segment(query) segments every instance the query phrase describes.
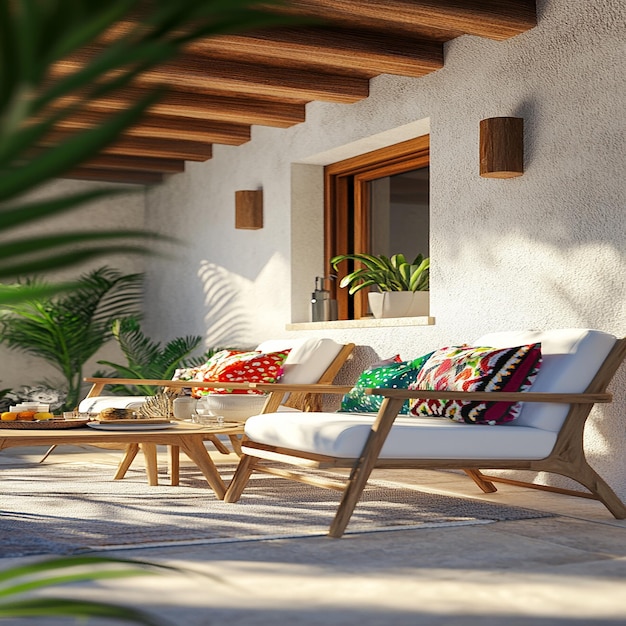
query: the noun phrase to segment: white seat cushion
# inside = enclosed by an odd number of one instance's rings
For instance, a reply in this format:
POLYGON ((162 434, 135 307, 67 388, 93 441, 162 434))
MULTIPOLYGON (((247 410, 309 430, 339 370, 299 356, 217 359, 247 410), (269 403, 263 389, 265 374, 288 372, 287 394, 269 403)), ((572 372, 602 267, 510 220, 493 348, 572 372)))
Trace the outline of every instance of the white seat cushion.
MULTIPOLYGON (((456 423, 446 418, 425 418, 400 416, 396 420, 384 445, 380 458, 397 459, 544 459, 551 451, 556 440, 556 434, 550 431, 510 424, 492 426, 456 423)), ((253 416, 245 424, 245 435, 255 442, 307 452, 341 458, 358 458, 361 453, 375 416, 371 414, 311 413, 275 413, 253 416)))
MULTIPOLYGON (((616 336, 601 331, 575 328, 543 331, 526 331, 500 332, 484 335, 472 343, 476 346, 487 346, 497 348, 510 347, 541 342, 543 360, 539 372, 530 390, 534 392, 577 393, 584 392, 616 342, 616 336)), ((557 432, 561 427, 569 409, 569 405, 561 404, 525 403, 514 424, 520 426, 529 426, 557 432)))

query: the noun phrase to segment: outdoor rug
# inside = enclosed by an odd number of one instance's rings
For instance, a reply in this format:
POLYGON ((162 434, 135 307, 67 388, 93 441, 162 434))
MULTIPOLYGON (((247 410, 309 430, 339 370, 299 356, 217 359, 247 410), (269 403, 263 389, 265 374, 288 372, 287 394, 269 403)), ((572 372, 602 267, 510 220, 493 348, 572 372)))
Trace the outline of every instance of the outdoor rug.
MULTIPOLYGON (((143 471, 131 469, 124 480, 112 481, 114 469, 111 465, 86 465, 82 463, 56 463, 47 461, 43 464, 3 465, 0 469, 0 558, 44 554, 66 555, 95 551, 316 536, 326 535, 341 495, 338 491, 319 488, 263 474, 254 475, 240 501, 234 505, 218 501, 196 468, 181 466, 181 486, 170 487, 165 476, 160 477, 162 485, 149 487, 143 471)), ((551 514, 514 507, 429 493, 395 482, 371 480, 348 526, 348 533, 356 533, 481 524, 497 521, 547 517, 551 514)), ((234 464, 220 470, 226 483, 231 480, 234 464)))

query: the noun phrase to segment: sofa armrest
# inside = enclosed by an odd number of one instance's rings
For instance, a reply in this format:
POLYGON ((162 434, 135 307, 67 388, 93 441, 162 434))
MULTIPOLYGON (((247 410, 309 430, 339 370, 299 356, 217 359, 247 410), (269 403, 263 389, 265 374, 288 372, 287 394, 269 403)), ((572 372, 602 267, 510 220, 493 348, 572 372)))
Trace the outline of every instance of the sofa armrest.
POLYGON ((442 399, 474 401, 509 402, 513 403, 520 402, 534 402, 568 404, 580 404, 611 403, 613 394, 605 393, 560 393, 538 392, 471 392, 436 390, 420 390, 371 388, 364 391, 370 395, 380 395, 388 398, 401 399, 442 399))
POLYGON ((85 377, 84 382, 92 383, 92 387, 86 397, 93 397, 99 395, 105 386, 113 384, 157 386, 179 389, 186 388, 256 390, 265 393, 275 393, 283 396, 287 393, 296 392, 302 392, 322 394, 344 394, 351 390, 352 386, 340 386, 329 384, 293 384, 271 383, 242 383, 194 381, 147 379, 103 378, 85 377))

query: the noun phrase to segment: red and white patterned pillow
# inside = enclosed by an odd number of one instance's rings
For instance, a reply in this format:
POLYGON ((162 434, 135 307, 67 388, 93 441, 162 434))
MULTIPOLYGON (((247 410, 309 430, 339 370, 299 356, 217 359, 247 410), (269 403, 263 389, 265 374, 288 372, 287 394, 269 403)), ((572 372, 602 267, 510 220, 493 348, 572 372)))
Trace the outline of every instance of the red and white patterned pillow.
MULTIPOLYGON (((528 390, 538 373, 542 358, 540 343, 501 349, 485 347, 456 346, 439 349, 432 354, 421 369, 415 382, 410 385, 410 389, 462 391, 491 391, 516 392, 528 390)), ((497 424, 512 421, 520 413, 521 403, 464 401, 440 399, 417 399, 411 401, 410 413, 417 416, 445 416, 455 421, 476 424, 497 424)))
MULTIPOLYGON (((246 352, 229 350, 222 350, 211 357, 204 365, 181 372, 178 377, 182 380, 233 383, 247 382, 266 383, 274 383, 279 381, 283 373, 283 366, 290 350, 268 353, 264 353, 257 351, 250 351, 246 352)), ((209 393, 257 394, 262 393, 254 390, 230 389, 203 389, 194 387, 192 391, 195 397, 209 393)))

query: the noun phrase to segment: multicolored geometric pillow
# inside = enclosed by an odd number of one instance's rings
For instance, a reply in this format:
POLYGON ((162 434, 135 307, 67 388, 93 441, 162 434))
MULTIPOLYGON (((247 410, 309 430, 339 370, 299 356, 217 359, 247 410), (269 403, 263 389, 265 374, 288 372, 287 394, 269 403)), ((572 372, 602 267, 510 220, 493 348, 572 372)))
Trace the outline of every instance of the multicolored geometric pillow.
MULTIPOLYGON (((286 350, 277 352, 265 353, 254 351, 242 352, 244 351, 223 350, 213 355, 203 366, 177 371, 178 380, 217 382, 244 382, 273 383, 278 382, 283 372, 283 365, 290 351, 286 350)), ((222 394, 226 393, 243 394, 257 394, 264 393, 255 390, 227 389, 203 389, 194 387, 191 394, 197 397, 210 393, 222 394)))
MULTIPOLYGON (((542 360, 540 343, 501 349, 482 347, 459 346, 443 348, 434 352, 422 368, 415 382, 410 385, 410 389, 464 391, 501 391, 516 392, 528 390, 537 375, 542 360)), ((445 416, 455 421, 473 424, 498 424, 512 421, 520 413, 521 405, 502 402, 476 402, 472 401, 415 399, 411 401, 410 413, 417 416, 445 416)))
MULTIPOLYGON (((407 389, 410 383, 415 382, 419 371, 430 355, 428 354, 411 361, 402 361, 397 357, 373 366, 364 371, 359 377, 351 391, 343 396, 339 412, 377 413, 383 401, 383 396, 365 394, 365 388, 390 388, 407 389)), ((405 414, 409 413, 409 403, 407 399, 399 413, 405 414)))

